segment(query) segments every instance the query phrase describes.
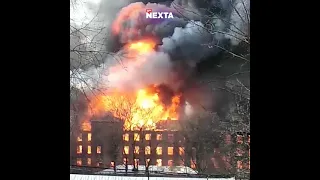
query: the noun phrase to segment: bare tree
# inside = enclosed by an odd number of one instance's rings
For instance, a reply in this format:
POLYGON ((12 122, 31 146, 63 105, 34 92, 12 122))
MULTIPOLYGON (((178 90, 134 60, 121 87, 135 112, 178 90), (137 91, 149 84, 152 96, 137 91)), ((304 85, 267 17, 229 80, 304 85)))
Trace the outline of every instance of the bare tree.
MULTIPOLYGON (((133 155, 132 156, 132 160, 135 161, 136 155, 140 153, 140 150, 137 149, 137 141, 144 141, 145 131, 149 129, 152 124, 148 124, 148 120, 152 118, 152 109, 148 108, 144 109, 140 107, 134 96, 128 95, 123 94, 118 96, 105 96, 103 100, 104 104, 107 108, 103 110, 110 112, 114 116, 120 119, 124 122, 123 131, 124 129, 124 136, 128 133, 134 131, 133 141, 131 141, 129 147, 124 147, 123 153, 125 157, 125 161, 126 169, 128 168, 128 162, 129 154, 133 155), (138 120, 136 116, 138 111, 139 117, 143 117, 143 120, 138 120)), ((136 163, 133 163, 135 169, 139 168, 136 163)), ((129 141, 129 137, 122 137, 125 139, 129 141)), ((121 131, 123 130, 118 130, 121 131)))
POLYGON ((238 69, 236 69, 225 77, 224 77, 226 84, 218 89, 226 91, 230 98, 228 110, 224 118, 224 122, 220 124, 220 129, 223 134, 232 136, 233 138, 229 144, 220 145, 221 152, 226 155, 228 162, 231 166, 227 170, 227 172, 236 174, 243 177, 248 178, 249 174, 250 158, 249 154, 250 150, 250 8, 247 0, 239 0, 232 4, 233 12, 232 16, 239 21, 237 22, 229 20, 229 28, 227 32, 233 34, 233 40, 236 40, 238 45, 234 48, 228 49, 222 47, 217 44, 213 45, 222 49, 226 54, 225 58, 229 58, 229 61, 233 61, 236 62, 238 69))
MULTIPOLYGON (((106 27, 104 27, 96 23, 97 19, 97 13, 89 22, 80 24, 71 15, 70 22, 70 85, 71 83, 70 90, 71 103, 70 106, 70 134, 78 133, 78 130, 81 129, 81 122, 79 122, 83 120, 83 111, 88 111, 78 107, 74 102, 77 102, 79 97, 82 104, 89 104, 90 100, 95 92, 101 91, 101 89, 97 89, 97 86, 93 86, 91 82, 96 82, 96 77, 92 77, 88 74, 84 72, 91 68, 98 68, 103 63, 103 59, 110 53, 106 52, 104 44, 105 40, 100 37, 107 37, 103 34, 106 27), (86 103, 82 102, 86 98, 86 103), (81 94, 81 98, 80 98, 78 94, 81 94)), ((71 10, 75 11, 84 4, 81 0, 70 0, 70 6, 71 10)), ((102 76, 103 71, 101 71, 102 76)))
POLYGON ((250 0, 238 0, 234 1, 228 0, 224 0, 224 5, 230 7, 228 16, 226 16, 226 11, 219 6, 201 9, 205 14, 199 12, 181 5, 173 3, 173 7, 179 12, 184 12, 180 14, 192 23, 188 17, 183 15, 187 12, 205 21, 204 25, 194 24, 214 37, 214 41, 202 45, 205 47, 220 49, 223 53, 223 59, 222 64, 217 65, 220 72, 228 72, 218 77, 216 73, 201 80, 202 84, 212 86, 212 91, 223 91, 228 98, 226 105, 225 115, 220 115, 208 116, 200 118, 193 117, 193 121, 181 121, 185 130, 184 135, 186 139, 185 149, 186 157, 194 155, 198 157, 191 157, 192 161, 189 163, 189 159, 185 158, 188 166, 193 162, 196 169, 200 172, 208 172, 206 161, 202 163, 202 159, 206 159, 205 155, 213 152, 220 155, 220 164, 224 164, 222 173, 227 174, 235 173, 248 175, 249 169, 244 167, 249 165, 249 156, 250 144, 248 140, 250 136, 250 45, 250 0), (212 129, 207 129, 201 125, 200 121, 207 122, 203 124, 210 124, 212 117, 216 117, 220 121, 213 121, 212 129), (220 41, 219 39, 229 39, 231 47, 220 41), (236 141, 236 137, 240 138, 244 138, 242 143, 236 141), (225 137, 233 137, 226 142, 225 137), (209 143, 204 143, 209 138, 209 143), (192 149, 197 152, 194 153, 192 149))
POLYGON ((218 148, 221 140, 220 135, 221 137, 221 132, 215 127, 219 127, 219 120, 216 114, 208 111, 203 111, 203 112, 193 116, 187 118, 180 121, 181 130, 179 131, 184 138, 184 152, 181 156, 181 160, 183 161, 186 166, 195 168, 199 173, 204 173, 209 171, 209 167, 211 162, 210 160, 215 148, 218 148))

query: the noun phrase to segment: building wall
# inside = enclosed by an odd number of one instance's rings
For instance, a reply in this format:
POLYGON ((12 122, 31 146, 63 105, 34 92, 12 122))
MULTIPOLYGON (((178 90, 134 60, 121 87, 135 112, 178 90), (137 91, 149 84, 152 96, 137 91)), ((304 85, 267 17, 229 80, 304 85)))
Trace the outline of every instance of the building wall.
MULTIPOLYGON (((74 153, 71 153, 71 164, 74 165, 90 166, 111 167, 113 160, 117 164, 125 164, 125 158, 127 158, 129 164, 133 165, 135 163, 134 158, 139 160, 139 165, 145 165, 146 160, 150 159, 150 165, 158 165, 157 160, 162 160, 161 166, 174 165, 186 165, 195 168, 195 166, 190 159, 195 157, 185 156, 188 147, 185 148, 185 140, 178 131, 172 131, 168 130, 164 131, 122 131, 122 124, 115 121, 108 122, 104 121, 92 121, 92 128, 90 132, 83 132, 80 134, 81 138, 74 141, 72 146, 76 146, 78 148, 73 148, 74 153), (157 147, 162 147, 162 153, 157 155, 157 147), (145 148, 150 145, 150 154, 146 154, 145 148), (168 147, 172 147, 173 151, 172 154, 168 154, 168 147), (134 153, 134 147, 139 147, 139 153, 134 153), (125 146, 129 148, 128 154, 124 152, 125 146), (136 136, 135 134, 139 134, 139 140, 134 140, 136 136), (150 140, 145 139, 147 134, 150 134, 150 140), (77 152, 80 146, 82 146, 82 152, 77 152), (156 137, 162 136, 161 140, 156 137), (87 137, 91 135, 91 139, 87 137)), ((235 135, 226 135, 225 142, 226 145, 234 144, 240 147, 234 148, 236 156, 233 160, 233 164, 236 163, 236 168, 240 170, 246 169, 250 169, 250 134, 242 134, 240 133, 235 135), (238 151, 240 148, 242 152, 238 151)), ((226 169, 231 166, 232 163, 230 158, 221 153, 219 149, 214 149, 212 153, 208 155, 208 170, 213 171, 220 169, 226 169)), ((195 154, 196 152, 191 153, 195 154)))
POLYGON ((78 137, 73 141, 73 145, 71 145, 71 148, 73 151, 71 158, 71 165, 86 166, 91 166, 91 164, 90 162, 92 158, 92 145, 91 145, 92 141, 92 136, 90 140, 90 136, 92 135, 91 132, 87 132, 83 131, 84 132, 79 133, 78 137), (91 151, 90 152, 90 147, 91 147, 91 151))
POLYGON ((181 138, 180 140, 177 131, 141 131, 143 132, 135 131, 125 131, 123 137, 123 160, 125 163, 125 158, 127 158, 129 164, 134 164, 134 159, 138 159, 140 165, 146 165, 146 161, 149 160, 151 165, 160 165, 159 160, 162 166, 173 165, 179 164, 181 158, 179 155, 179 147, 182 147, 181 138), (148 149, 148 145, 150 148, 150 155, 147 149, 148 149), (140 151, 135 151, 135 149, 138 150, 140 151), (150 140, 147 138, 150 137, 150 140), (129 149, 127 153, 127 149, 129 149))
POLYGON ((108 121, 92 121, 92 143, 93 153, 92 155, 93 159, 92 163, 96 166, 101 166, 106 167, 110 166, 111 162, 111 161, 115 161, 117 164, 121 163, 122 138, 122 123, 119 121, 115 120, 112 120, 108 121))

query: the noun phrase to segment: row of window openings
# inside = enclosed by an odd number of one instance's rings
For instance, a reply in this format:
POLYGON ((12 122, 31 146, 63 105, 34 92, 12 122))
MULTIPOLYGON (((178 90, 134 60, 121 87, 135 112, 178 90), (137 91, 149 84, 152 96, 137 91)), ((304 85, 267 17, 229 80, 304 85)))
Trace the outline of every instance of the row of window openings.
MULTIPOLYGON (((244 136, 242 135, 237 135, 236 140, 238 144, 242 144, 244 141, 244 136)), ((232 140, 231 135, 226 135, 226 139, 225 140, 228 144, 231 143, 231 138, 232 140)), ((247 138, 247 143, 250 144, 250 135, 248 135, 247 138)))
MULTIPOLYGON (((250 161, 249 161, 246 163, 245 163, 242 161, 238 160, 236 163, 236 168, 240 170, 241 169, 250 169, 250 161)), ((213 163, 215 168, 219 169, 220 168, 219 164, 221 164, 214 158, 211 159, 213 163)), ((229 162, 230 162, 230 159, 223 159, 224 161, 229 162)), ((229 164, 226 166, 230 168, 230 164, 229 164)))
MULTIPOLYGON (((244 141, 244 136, 240 135, 237 135, 237 140, 236 140, 238 144, 242 144, 244 141)), ((250 143, 250 135, 248 135, 247 139, 247 143, 251 144, 250 143)))
MULTIPOLYGON (((146 155, 150 155, 151 153, 151 148, 150 146, 146 146, 145 149, 145 153, 146 155)), ((239 148, 238 147, 236 152, 237 156, 242 156, 245 152, 239 148)), ((157 147, 156 150, 156 154, 158 155, 162 155, 162 147, 157 147)), ((83 150, 82 147, 82 145, 78 145, 77 148, 77 154, 81 154, 83 150)), ((123 154, 129 154, 129 146, 124 146, 124 149, 123 154)), ((168 155, 173 155, 173 151, 174 151, 173 147, 168 147, 168 155)), ((140 150, 140 148, 139 146, 135 146, 134 152, 135 154, 139 154, 140 150)), ((179 155, 183 155, 184 154, 184 150, 183 147, 179 147, 179 155)), ((92 149, 90 145, 87 148, 87 154, 91 154, 92 153, 92 149)), ((96 152, 98 153, 96 154, 101 154, 101 146, 97 146, 96 152)), ((250 150, 249 148, 248 152, 249 158, 250 156, 250 150)))
MULTIPOLYGON (((162 159, 156 159, 156 166, 162 166, 162 159)), ((79 166, 83 165, 82 164, 82 158, 77 158, 77 160, 76 164, 79 166)), ((87 158, 87 165, 91 166, 92 162, 91 158, 87 158)), ((168 160, 168 166, 173 166, 173 160, 168 160)), ((137 167, 139 164, 139 159, 134 159, 134 162, 137 167)), ((195 168, 195 164, 193 160, 191 160, 191 168, 195 168)), ((127 160, 125 157, 123 160, 124 165, 125 163, 126 165, 127 160)), ((150 161, 150 159, 146 159, 146 166, 150 161)), ((110 165, 112 167, 114 166, 114 162, 111 162, 110 165)), ((182 161, 181 160, 180 165, 184 165, 184 162, 182 161)))
MULTIPOLYGON (((151 148, 150 146, 146 146, 145 149, 145 155, 150 155, 151 153, 151 148)), ((162 147, 156 147, 156 154, 158 155, 162 155, 162 147)), ((168 151, 168 155, 173 155, 174 149, 173 147, 168 147, 167 150, 168 151)), ((124 146, 124 149, 123 154, 129 154, 129 146, 124 146)), ((134 151, 135 154, 139 154, 140 152, 140 148, 139 146, 135 146, 134 151)), ((179 147, 179 155, 183 155, 184 153, 184 151, 183 147, 179 147)))
MULTIPOLYGON (((239 135, 237 135, 237 143, 242 144, 243 142, 243 136, 239 135)), ((134 133, 134 141, 140 141, 140 134, 136 133, 134 133)), ((125 141, 129 141, 129 134, 127 133, 123 135, 123 140, 125 141)), ((151 134, 145 134, 145 140, 151 140, 151 134)), ((90 133, 88 133, 87 136, 88 141, 91 141, 92 137, 92 134, 90 133)), ((156 139, 158 140, 162 140, 162 134, 157 134, 156 139)), ((82 140, 82 135, 81 132, 77 139, 77 141, 81 142, 82 140)), ((168 134, 168 138, 169 140, 173 140, 174 135, 172 134, 168 134)), ((227 135, 227 140, 228 142, 231 138, 230 134, 228 137, 227 135)), ((248 137, 247 142, 250 143, 250 135, 248 135, 248 137)))
POLYGON ((249 157, 250 157, 250 148, 248 151, 245 151, 239 148, 237 148, 235 154, 236 152, 236 156, 242 156, 247 152, 249 157))
MULTIPOLYGON (((162 159, 156 159, 156 166, 162 166, 162 159)), ((139 159, 134 159, 134 163, 136 167, 137 166, 139 165, 139 159)), ((168 166, 173 166, 173 160, 168 160, 168 166)), ((150 159, 146 159, 146 163, 144 164, 148 165, 150 161, 150 159)), ((125 157, 123 160, 124 165, 125 163, 126 165, 127 160, 125 157)))
MULTIPOLYGON (((82 145, 78 145, 77 148, 77 154, 82 154, 83 150, 82 145)), ((90 145, 87 147, 87 154, 91 154, 92 153, 92 149, 90 145)), ((101 154, 101 146, 97 146, 96 152, 98 153, 96 154, 101 154)))
MULTIPOLYGON (((245 164, 241 161, 237 161, 237 169, 241 169, 246 168, 250 169, 250 162, 249 160, 248 164, 245 164)), ((158 166, 162 166, 162 159, 156 159, 156 165, 158 166)), ((80 166, 82 165, 82 158, 77 158, 77 165, 80 166)), ((92 158, 87 158, 87 165, 91 165, 92 160, 90 159, 92 158)), ((193 169, 195 168, 195 164, 193 160, 191 158, 191 164, 190 164, 193 169)), ((168 166, 172 166, 173 164, 173 160, 168 160, 168 166)), ((139 162, 139 159, 134 159, 134 162, 137 166, 139 162)), ((124 158, 123 161, 124 164, 126 164, 126 160, 128 159, 124 158)), ((146 164, 150 162, 150 159, 146 159, 146 164)), ((111 167, 115 166, 114 165, 114 162, 111 162, 111 167)), ((182 163, 181 161, 180 165, 184 165, 183 161, 182 163)))
MULTIPOLYGON (((82 140, 82 134, 81 132, 77 138, 77 140, 78 142, 82 142, 83 138, 82 140)), ((91 137, 92 137, 91 133, 88 133, 87 136, 87 140, 90 141, 91 141, 91 137)))
POLYGON ((247 164, 245 164, 245 163, 241 161, 237 161, 237 168, 238 170, 243 169, 249 169, 250 171, 250 162, 249 160, 247 164))
MULTIPOLYGON (((134 133, 134 141, 140 141, 140 134, 136 133, 134 133)), ((125 141, 129 141, 129 134, 127 133, 123 135, 123 140, 125 141)), ((145 136, 145 140, 151 140, 151 134, 146 134, 145 136)), ((78 142, 80 142, 84 139, 82 139, 82 135, 81 132, 77 139, 78 142)), ((92 137, 92 134, 90 133, 88 133, 87 136, 88 141, 91 141, 92 137)), ((156 139, 158 140, 162 140, 162 134, 157 134, 156 139)), ((168 138, 169 140, 173 140, 174 135, 172 134, 168 134, 168 138)))
MULTIPOLYGON (((79 166, 83 165, 82 164, 82 158, 77 158, 76 164, 79 166)), ((87 158, 87 165, 89 165, 90 166, 92 162, 91 158, 87 158)))
MULTIPOLYGON (((140 134, 138 133, 134 133, 134 141, 140 141, 140 134)), ((129 139, 129 135, 130 134, 126 133, 124 134, 123 135, 123 140, 125 141, 129 141, 130 137, 129 139)), ((150 134, 145 134, 145 140, 151 140, 151 134, 149 133, 150 134)), ((156 134, 156 139, 158 140, 162 140, 162 134, 156 134)), ((174 141, 173 140, 174 135, 172 134, 168 134, 168 140, 174 141)))
MULTIPOLYGON (((151 153, 151 148, 150 146, 146 146, 145 149, 145 153, 146 155, 150 155, 151 153)), ((82 145, 78 145, 77 148, 77 154, 81 154, 83 151, 82 145)), ((158 155, 162 155, 162 147, 157 147, 156 150, 156 154, 158 155)), ((172 147, 168 147, 168 155, 173 155, 174 148, 172 147)), ((125 154, 129 154, 129 146, 124 146, 124 150, 123 153, 125 154)), ((139 154, 140 150, 140 148, 139 146, 135 146, 134 152, 135 154, 139 154)), ((183 155, 184 154, 184 150, 183 147, 179 147, 179 155, 183 155)), ((87 148, 87 154, 91 154, 92 153, 92 149, 90 145, 87 148)), ((96 154, 101 154, 101 146, 97 146, 96 152, 98 153, 96 154)))

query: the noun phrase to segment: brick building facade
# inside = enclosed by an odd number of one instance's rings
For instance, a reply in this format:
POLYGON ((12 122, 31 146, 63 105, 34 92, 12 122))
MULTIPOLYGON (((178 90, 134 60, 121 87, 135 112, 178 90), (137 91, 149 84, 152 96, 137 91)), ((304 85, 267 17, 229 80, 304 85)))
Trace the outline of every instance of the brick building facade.
MULTIPOLYGON (((82 131, 79 135, 74 145, 76 146, 76 151, 71 154, 71 164, 81 166, 106 167, 110 167, 116 164, 118 165, 127 163, 131 165, 146 165, 147 162, 151 165, 166 166, 172 166, 187 165, 195 169, 194 157, 186 156, 185 141, 184 137, 176 130, 167 127, 177 122, 178 121, 164 121, 157 126, 163 130, 145 131, 122 131, 122 121, 112 119, 110 120, 97 121, 93 120, 91 122, 91 131, 82 131)), ((239 145, 239 148, 235 148, 236 157, 232 160, 235 162, 238 169, 250 169, 250 134, 239 133, 234 136, 226 135, 225 141, 226 145, 236 142, 234 144, 239 145), (246 156, 249 158, 242 158, 246 156)), ((210 167, 217 169, 221 168, 223 166, 230 166, 230 157, 219 154, 219 149, 215 149, 210 158, 208 158, 210 162, 210 167)), ((192 154, 196 154, 195 150, 192 154)))

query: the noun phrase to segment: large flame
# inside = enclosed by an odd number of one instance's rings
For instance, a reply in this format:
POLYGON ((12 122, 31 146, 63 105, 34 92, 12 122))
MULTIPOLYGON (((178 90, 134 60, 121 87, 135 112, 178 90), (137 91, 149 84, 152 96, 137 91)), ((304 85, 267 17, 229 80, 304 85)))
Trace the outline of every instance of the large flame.
POLYGON ((151 39, 145 39, 140 41, 129 43, 126 48, 128 52, 129 56, 133 57, 134 58, 140 55, 148 54, 149 53, 153 51, 156 45, 156 43, 151 39))
POLYGON ((151 93, 148 88, 145 89, 141 89, 137 92, 133 93, 116 92, 108 93, 108 95, 102 95, 95 99, 92 103, 93 110, 95 115, 103 114, 106 112, 110 112, 113 116, 118 118, 124 120, 124 130, 136 130, 140 129, 147 130, 156 129, 156 123, 161 120, 168 120, 166 119, 177 120, 178 118, 178 109, 180 101, 180 96, 178 95, 173 97, 171 104, 172 105, 166 106, 161 102, 159 97, 157 93, 152 92, 151 93))
MULTIPOLYGON (((162 103, 157 90, 158 85, 151 85, 148 87, 142 88, 135 92, 121 91, 117 89, 113 89, 94 97, 90 104, 90 114, 98 117, 110 112, 114 117, 124 120, 124 130, 137 130, 142 128, 144 130, 151 130, 156 128, 156 123, 161 120, 176 120, 179 118, 179 114, 178 110, 180 102, 180 95, 173 96, 169 105, 162 103)), ((144 58, 137 58, 138 56, 153 52, 156 45, 154 41, 148 39, 128 44, 125 48, 128 52, 129 56, 136 57, 132 60, 139 61, 138 64, 148 60, 144 58)), ((83 130, 90 130, 87 120, 83 125, 83 130)), ((111 68, 111 76, 113 71, 118 71, 120 67, 115 67, 111 68)))

